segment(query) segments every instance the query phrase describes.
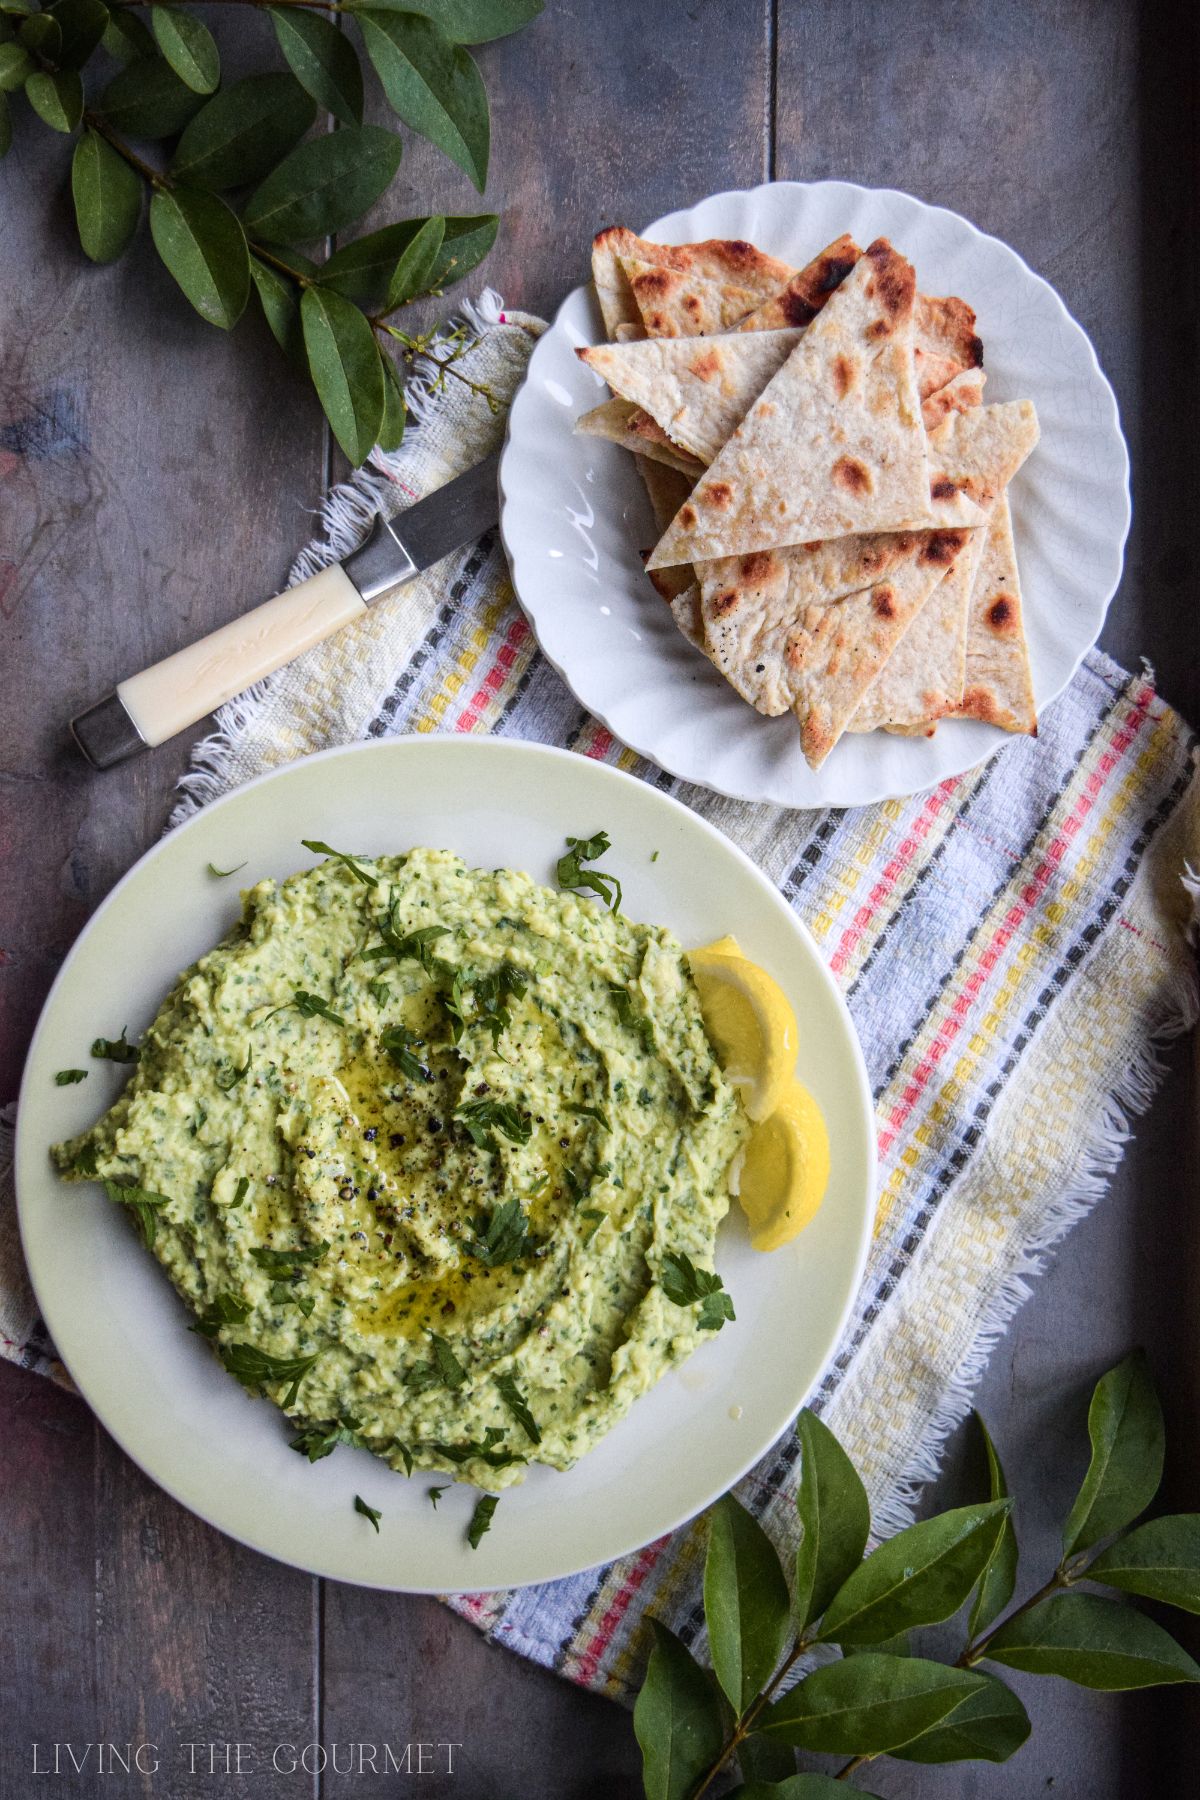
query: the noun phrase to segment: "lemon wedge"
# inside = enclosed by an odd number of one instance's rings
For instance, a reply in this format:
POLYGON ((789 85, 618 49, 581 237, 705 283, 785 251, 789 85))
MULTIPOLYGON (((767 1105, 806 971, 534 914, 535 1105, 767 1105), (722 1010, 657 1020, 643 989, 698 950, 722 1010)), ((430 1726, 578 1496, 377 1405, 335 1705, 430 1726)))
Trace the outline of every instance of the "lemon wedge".
POLYGON ((793 1009, 777 983, 763 969, 743 956, 734 938, 727 937, 691 953, 688 959, 698 992, 705 1026, 727 1077, 739 1090, 745 1111, 752 1121, 761 1121, 774 1111, 794 1073, 798 1046, 798 1027, 793 1009))
POLYGON ((737 1166, 737 1195, 749 1222, 752 1246, 758 1251, 773 1251, 794 1238, 811 1222, 823 1200, 830 1172, 829 1140, 822 1115, 810 1092, 793 1079, 770 1115, 754 1127, 737 1166))

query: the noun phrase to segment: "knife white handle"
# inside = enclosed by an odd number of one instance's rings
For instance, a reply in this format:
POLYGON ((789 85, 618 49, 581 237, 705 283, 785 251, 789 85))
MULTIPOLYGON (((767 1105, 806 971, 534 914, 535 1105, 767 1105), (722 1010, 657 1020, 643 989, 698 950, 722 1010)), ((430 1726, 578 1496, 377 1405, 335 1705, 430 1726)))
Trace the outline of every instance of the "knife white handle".
POLYGON ((116 693, 145 745, 157 746, 367 611, 362 597, 340 564, 334 564, 118 685, 116 693))

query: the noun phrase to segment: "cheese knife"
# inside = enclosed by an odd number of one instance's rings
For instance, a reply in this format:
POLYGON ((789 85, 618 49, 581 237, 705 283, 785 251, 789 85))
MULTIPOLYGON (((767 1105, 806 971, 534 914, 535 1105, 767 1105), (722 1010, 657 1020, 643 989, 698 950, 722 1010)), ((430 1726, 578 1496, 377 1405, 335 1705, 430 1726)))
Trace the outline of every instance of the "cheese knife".
POLYGON ((118 683, 114 691, 70 721, 75 743, 95 769, 106 769, 150 747, 157 746, 363 614, 373 604, 462 545, 474 540, 498 521, 497 474, 499 451, 389 520, 379 514, 365 543, 340 563, 333 564, 145 670, 118 683))

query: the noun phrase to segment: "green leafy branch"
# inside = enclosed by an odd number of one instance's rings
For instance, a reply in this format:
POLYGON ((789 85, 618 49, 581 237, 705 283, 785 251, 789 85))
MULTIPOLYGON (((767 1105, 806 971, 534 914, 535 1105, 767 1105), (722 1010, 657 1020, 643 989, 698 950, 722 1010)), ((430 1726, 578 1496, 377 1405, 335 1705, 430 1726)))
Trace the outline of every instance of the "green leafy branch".
POLYGON ((801 1531, 791 1594, 778 1554, 763 1529, 731 1495, 712 1510, 703 1588, 711 1673, 662 1622, 651 1620, 655 1641, 633 1715, 648 1800, 699 1800, 738 1763, 737 1800, 820 1800, 881 1755, 926 1764, 974 1760, 1004 1762, 1024 1744, 1032 1726, 1019 1696, 983 1663, 1109 1691, 1200 1680, 1200 1668, 1157 1622, 1111 1595, 1077 1589, 1084 1581, 1200 1614, 1200 1514, 1177 1515, 1136 1523, 1158 1492, 1164 1453, 1162 1412, 1144 1359, 1135 1353, 1099 1380, 1089 1410, 1090 1466, 1064 1529, 1062 1558, 1048 1580, 1014 1608, 1019 1552, 1008 1489, 998 1454, 980 1420, 989 1471, 989 1498, 911 1525, 864 1557, 871 1517, 863 1483, 834 1436, 811 1411, 800 1416, 801 1478, 797 1501, 801 1531), (910 1633, 951 1619, 967 1607, 963 1650, 952 1663, 914 1653, 910 1633), (796 1749, 849 1757, 836 1776, 796 1771, 796 1749), (783 1684, 816 1648, 841 1649, 840 1657, 805 1668, 786 1693, 783 1684))
POLYGON ((481 74, 467 47, 509 34, 539 14, 539 0, 248 0, 213 0, 267 12, 287 69, 252 74, 222 89, 219 46, 202 20, 172 0, 55 0, 37 9, 31 0, 0 0, 0 157, 13 142, 9 95, 21 91, 39 119, 58 133, 77 135, 70 184, 81 245, 92 262, 107 263, 122 255, 139 227, 147 190, 150 234, 160 259, 201 318, 227 331, 241 320, 253 291, 278 345, 310 375, 337 440, 354 466, 361 465, 374 445, 396 449, 405 428, 404 376, 416 364, 439 386, 450 376, 492 400, 458 365, 472 344, 468 333, 410 333, 393 321, 398 311, 469 273, 491 249, 499 226, 497 215, 432 215, 397 222, 346 244, 318 263, 305 251, 358 221, 391 186, 404 149, 397 133, 363 121, 365 90, 359 51, 332 14, 355 26, 392 112, 461 167, 481 194, 486 186, 490 146, 489 108, 481 74), (121 65, 93 95, 84 83, 100 56, 121 65), (334 128, 309 137, 320 113, 333 116, 334 128))

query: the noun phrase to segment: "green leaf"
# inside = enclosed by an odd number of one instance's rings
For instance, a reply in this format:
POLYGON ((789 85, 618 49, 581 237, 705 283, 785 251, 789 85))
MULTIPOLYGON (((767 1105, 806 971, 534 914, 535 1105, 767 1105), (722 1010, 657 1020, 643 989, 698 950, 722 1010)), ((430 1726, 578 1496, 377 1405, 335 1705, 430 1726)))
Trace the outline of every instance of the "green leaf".
POLYGON ((296 286, 284 275, 252 256, 250 260, 250 275, 266 321, 279 347, 295 362, 304 362, 304 334, 300 328, 300 296, 296 286))
MULTIPOLYGON (((669 1301, 681 1308, 699 1304, 697 1324, 700 1329, 718 1331, 726 1321, 734 1321, 736 1317, 731 1297, 723 1291, 723 1279, 713 1271, 697 1268, 685 1252, 668 1250, 662 1253, 658 1284, 669 1301)), ((568 1107, 568 1111, 580 1111, 588 1109, 568 1107)))
POLYGON ((970 1694, 937 1723, 904 1744, 895 1746, 889 1753, 900 1760, 929 1764, 970 1760, 1007 1761, 1029 1737, 1031 1726, 1026 1710, 1016 1695, 995 1677, 987 1677, 987 1686, 970 1694))
POLYGON ((985 1688, 988 1677, 927 1660, 866 1654, 820 1666, 760 1716, 759 1728, 785 1742, 808 1750, 848 1755, 875 1755, 894 1750, 934 1726, 969 1696, 985 1688))
POLYGON ((359 1514, 367 1518, 374 1528, 375 1532, 379 1534, 382 1512, 369 1506, 357 1493, 354 1497, 354 1510, 359 1514))
POLYGON ((496 1206, 488 1217, 480 1216, 473 1221, 475 1238, 465 1244, 466 1249, 488 1267, 499 1267, 519 1260, 528 1249, 527 1222, 519 1196, 513 1195, 506 1201, 496 1206))
POLYGON ((987 1645, 987 1658, 1018 1670, 1059 1676, 1080 1685, 1108 1691, 1200 1680, 1200 1668, 1159 1625, 1135 1609, 1105 1597, 1084 1593, 1070 1593, 1050 1598, 1000 1628, 987 1645))
POLYGON ((88 1070, 73 1068, 65 1068, 56 1072, 54 1078, 55 1085, 62 1086, 77 1085, 88 1078, 88 1070))
POLYGON ((35 69, 35 63, 29 52, 18 43, 9 42, 0 45, 0 91, 15 91, 23 87, 28 77, 35 69))
POLYGON ((302 243, 340 231, 360 217, 390 185, 399 165, 402 149, 400 137, 375 125, 343 129, 302 143, 269 174, 249 200, 244 214, 247 231, 268 243, 302 243))
POLYGON ((153 36, 143 22, 128 6, 118 5, 109 15, 101 41, 103 49, 116 60, 126 63, 136 58, 156 56, 157 49, 153 36))
POLYGON ((127 1027, 123 1027, 118 1040, 111 1040, 99 1037, 92 1042, 90 1053, 94 1058, 114 1061, 118 1063, 136 1063, 139 1058, 139 1049, 129 1043, 127 1037, 127 1027))
POLYGON ((812 1772, 790 1775, 779 1781, 755 1779, 729 1792, 725 1800, 845 1800, 848 1793, 861 1796, 866 1800, 872 1800, 872 1796, 857 1786, 848 1787, 831 1776, 812 1772))
POLYGON ((170 1204, 169 1198, 131 1183, 106 1180, 101 1182, 109 1201, 129 1207, 135 1217, 146 1247, 153 1248, 157 1227, 157 1209, 170 1204))
POLYGON ((450 42, 433 22, 414 13, 378 11, 356 12, 365 45, 393 109, 405 123, 435 144, 465 172, 481 194, 486 186, 490 131, 487 96, 479 70, 466 50, 450 42))
POLYGON ((75 129, 82 117, 84 96, 81 78, 76 69, 51 72, 37 71, 29 76, 25 84, 25 94, 33 108, 45 123, 60 132, 69 133, 75 129))
POLYGON ((738 1747, 737 1758, 740 1771, 746 1783, 763 1785, 794 1776, 796 1768, 795 1752, 781 1741, 753 1731, 738 1747))
POLYGON ((801 1447, 801 1476, 797 1502, 802 1536, 797 1550, 795 1601, 797 1617, 802 1627, 819 1618, 839 1588, 861 1564, 870 1530, 870 1509, 865 1489, 847 1454, 830 1431, 810 1409, 803 1410, 796 1424, 801 1447))
POLYGON ((89 129, 83 133, 74 152, 71 174, 72 193, 81 245, 86 255, 96 263, 107 263, 121 254, 136 230, 141 213, 142 183, 136 172, 96 131, 89 129))
POLYGON ((170 162, 171 173, 192 185, 212 189, 223 189, 259 180, 298 143, 316 119, 316 103, 291 75, 278 72, 248 76, 218 93, 202 107, 183 132, 170 162))
POLYGON ((158 57, 147 59, 139 57, 129 63, 112 78, 101 96, 100 109, 103 118, 119 135, 150 139, 163 139, 179 132, 202 104, 202 97, 189 88, 166 62, 158 57))
POLYGON ((1161 1409, 1144 1353, 1134 1352, 1100 1379, 1091 1398, 1088 1421, 1092 1452, 1089 1468, 1064 1529, 1064 1552, 1069 1557, 1132 1523, 1153 1499, 1161 1480, 1164 1450, 1164 1430, 1161 1409))
POLYGON ((370 888, 378 886, 378 877, 372 874, 363 867, 361 861, 347 853, 341 852, 321 840, 301 840, 302 847, 341 863, 356 881, 370 888))
POLYGON ((250 280, 248 248, 240 221, 224 202, 214 194, 180 185, 168 191, 160 190, 153 195, 150 208, 151 233, 160 258, 194 307, 207 322, 229 330, 241 316, 248 297, 250 280))
POLYGON ((251 1392, 261 1393, 266 1382, 286 1385, 285 1395, 278 1403, 285 1410, 296 1402, 301 1381, 319 1358, 320 1351, 297 1357, 276 1356, 251 1343, 241 1342, 216 1345, 217 1354, 227 1370, 251 1392))
POLYGON ((62 31, 58 22, 49 11, 35 12, 25 19, 18 31, 19 42, 36 55, 52 62, 57 61, 62 45, 62 31))
POLYGON ((790 1605, 787 1585, 775 1548, 757 1521, 730 1495, 726 1495, 711 1508, 709 1538, 704 1577, 704 1605, 713 1669, 721 1686, 739 1718, 764 1687, 780 1660, 788 1636, 790 1605))
POLYGON ((967 1599, 991 1557, 1012 1502, 1003 1500, 954 1510, 908 1527, 877 1548, 844 1584, 827 1607, 820 1634, 827 1641, 873 1645, 898 1632, 948 1619, 967 1599))
MULTIPOLYGON (((449 41, 461 44, 477 44, 497 39, 519 30, 542 12, 545 0, 362 0, 377 10, 398 11, 421 15, 435 22, 449 41)), ((356 10, 356 1, 350 10, 356 10)))
POLYGON ((60 25, 62 40, 57 60, 61 68, 81 68, 101 41, 109 21, 108 8, 99 0, 56 0, 46 10, 60 25))
POLYGON ((441 216, 427 219, 397 262, 390 279, 386 299, 386 311, 391 312, 426 290, 429 284, 429 276, 439 252, 444 233, 445 221, 441 216))
POLYGON ((151 28, 164 57, 185 84, 196 93, 206 95, 214 93, 220 81, 220 62, 218 48, 209 30, 195 15, 176 6, 155 5, 151 9, 151 28))
POLYGON ((567 850, 557 863, 556 876, 560 888, 576 892, 596 894, 615 913, 621 912, 622 888, 618 877, 603 871, 583 868, 584 862, 594 862, 612 847, 607 831, 602 830, 585 839, 571 836, 566 837, 567 850))
POLYGON ((499 217, 496 213, 470 216, 447 216, 442 244, 427 281, 430 288, 439 289, 452 285, 461 279, 481 262, 493 246, 499 228, 499 217))
POLYGON ((527 1400, 511 1372, 505 1372, 496 1377, 497 1389, 506 1407, 521 1426, 529 1440, 535 1444, 541 1443, 541 1434, 527 1400))
POLYGON ((362 465, 377 440, 384 415, 384 376, 382 363, 371 327, 359 309, 337 294, 309 286, 302 296, 300 312, 308 363, 319 398, 339 444, 354 466, 362 465))
POLYGON ((655 1639, 644 1681, 634 1708, 634 1730, 643 1756, 643 1781, 646 1800, 685 1800, 702 1774, 706 1772, 723 1747, 723 1730, 719 1701, 709 1679, 673 1632, 654 1617, 649 1620, 655 1639))
POLYGON ((1200 1514, 1167 1515, 1138 1526, 1104 1552, 1087 1569, 1088 1579, 1169 1604, 1191 1613, 1200 1613, 1200 1514))
POLYGON ((321 266, 318 278, 321 284, 370 308, 383 308, 394 271, 412 242, 430 221, 423 218, 398 222, 363 236, 341 247, 321 266))
MULTIPOLYGON (((984 1570, 969 1616, 968 1634, 973 1639, 983 1632, 1001 1613, 1010 1601, 1015 1587, 1019 1556, 1018 1544, 1010 1513, 1006 1519, 990 1559, 984 1570)), ((989 1498, 994 1501, 1008 1497, 1009 1492, 1001 1463, 984 1421, 977 1413, 976 1419, 983 1438, 989 1469, 989 1498)))
POLYGON ((499 1496, 495 1494, 482 1494, 476 1504, 468 1529, 467 1536, 471 1549, 477 1549, 482 1538, 490 1529, 492 1520, 498 1505, 499 1496))
POLYGON ((351 42, 335 24, 318 13, 302 11, 294 7, 270 7, 270 12, 280 49, 299 83, 323 107, 346 125, 361 125, 363 112, 363 80, 358 56, 351 42))
POLYGON ((393 451, 399 448, 403 440, 406 424, 406 406, 404 392, 396 366, 392 359, 386 355, 381 354, 385 380, 385 404, 383 421, 378 434, 379 447, 386 451, 393 451))

